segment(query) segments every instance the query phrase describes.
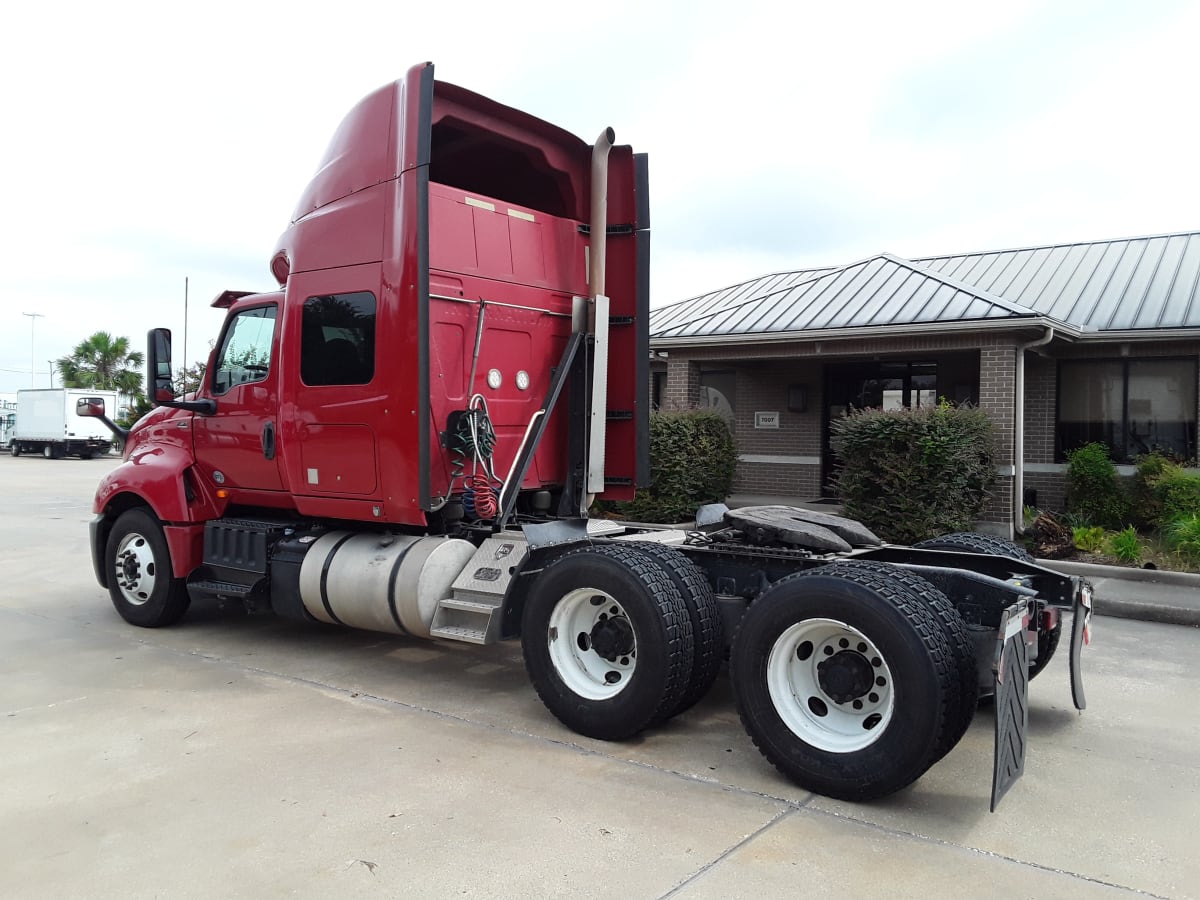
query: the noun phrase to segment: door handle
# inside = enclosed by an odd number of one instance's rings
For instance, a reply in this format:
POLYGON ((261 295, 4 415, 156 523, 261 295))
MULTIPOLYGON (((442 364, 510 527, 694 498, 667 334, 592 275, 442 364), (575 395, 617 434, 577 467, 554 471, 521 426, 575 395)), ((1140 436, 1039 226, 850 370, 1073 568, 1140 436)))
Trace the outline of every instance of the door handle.
POLYGON ((273 422, 267 422, 264 426, 262 434, 263 455, 267 460, 274 460, 276 449, 276 444, 275 427, 273 422))

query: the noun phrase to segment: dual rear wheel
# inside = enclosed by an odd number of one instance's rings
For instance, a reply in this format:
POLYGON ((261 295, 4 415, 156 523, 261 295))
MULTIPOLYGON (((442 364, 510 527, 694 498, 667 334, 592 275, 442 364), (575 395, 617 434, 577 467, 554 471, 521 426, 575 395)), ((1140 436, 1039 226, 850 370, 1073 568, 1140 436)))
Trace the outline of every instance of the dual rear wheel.
POLYGON ((530 680, 545 705, 564 724, 582 735, 605 740, 623 740, 690 708, 708 692, 719 672, 724 641, 718 604, 703 573, 679 551, 659 545, 613 543, 571 551, 550 564, 537 579, 523 612, 523 653, 530 680))
POLYGON ((859 801, 885 796, 913 782, 957 743, 972 719, 977 704, 975 654, 964 624, 945 596, 924 579, 904 569, 879 563, 843 561, 792 575, 778 581, 757 598, 743 618, 734 641, 729 671, 742 723, 763 755, 794 783, 827 796, 859 801))
MULTIPOLYGON (((997 537, 975 533, 964 532, 949 534, 917 543, 914 548, 977 553, 1006 557, 1026 562, 1036 562, 1035 558, 1026 550, 1013 542, 997 537)), ((1039 627, 1037 638, 1037 656, 1030 664, 1029 675, 1031 680, 1044 670, 1054 655, 1062 636, 1062 620, 1061 615, 1050 629, 1039 627)))

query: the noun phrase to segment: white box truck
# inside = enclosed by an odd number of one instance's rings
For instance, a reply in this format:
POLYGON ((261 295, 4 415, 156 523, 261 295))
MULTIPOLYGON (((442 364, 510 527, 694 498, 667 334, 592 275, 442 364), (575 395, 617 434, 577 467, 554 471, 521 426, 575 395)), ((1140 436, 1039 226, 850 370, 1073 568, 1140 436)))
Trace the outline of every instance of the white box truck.
POLYGON ((76 388, 56 388, 52 389, 31 389, 18 391, 15 427, 8 447, 12 456, 39 453, 48 459, 74 455, 86 459, 109 452, 112 442, 112 434, 100 420, 76 415, 77 404, 81 399, 103 400, 105 409, 116 411, 118 392, 76 388))

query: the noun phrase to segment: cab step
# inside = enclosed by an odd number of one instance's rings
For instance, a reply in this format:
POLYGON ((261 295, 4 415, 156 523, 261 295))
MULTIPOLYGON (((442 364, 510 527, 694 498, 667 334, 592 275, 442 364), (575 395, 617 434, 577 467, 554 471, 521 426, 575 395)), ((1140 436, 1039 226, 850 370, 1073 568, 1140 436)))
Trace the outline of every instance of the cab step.
POLYGON ((528 555, 528 546, 524 535, 516 532, 501 532, 483 542, 453 584, 450 596, 439 601, 430 631, 431 637, 477 644, 490 644, 500 640, 504 603, 514 578, 528 555))

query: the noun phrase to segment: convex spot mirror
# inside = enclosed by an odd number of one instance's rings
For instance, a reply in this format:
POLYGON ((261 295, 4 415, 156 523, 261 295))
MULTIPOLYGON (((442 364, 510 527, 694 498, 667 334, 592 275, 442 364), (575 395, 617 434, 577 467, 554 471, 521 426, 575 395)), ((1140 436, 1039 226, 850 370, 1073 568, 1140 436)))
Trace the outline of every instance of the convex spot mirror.
POLYGON ((103 398, 93 397, 82 397, 78 399, 76 406, 76 412, 77 416, 88 417, 102 417, 106 415, 105 404, 103 398))

